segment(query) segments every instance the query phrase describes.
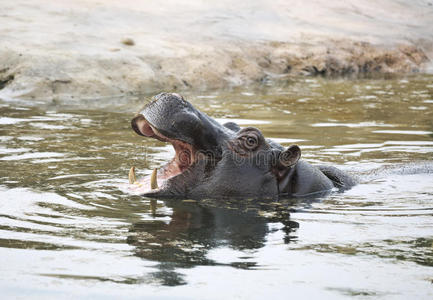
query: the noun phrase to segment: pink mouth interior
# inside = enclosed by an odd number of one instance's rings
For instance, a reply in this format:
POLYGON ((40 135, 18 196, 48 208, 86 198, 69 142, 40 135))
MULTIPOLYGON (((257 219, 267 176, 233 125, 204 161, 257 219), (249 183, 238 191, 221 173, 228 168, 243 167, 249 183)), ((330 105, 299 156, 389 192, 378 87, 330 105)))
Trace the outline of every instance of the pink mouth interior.
MULTIPOLYGON (((173 159, 162 167, 158 168, 157 175, 158 189, 162 188, 167 180, 182 173, 194 163, 196 159, 196 151, 192 145, 176 139, 171 139, 163 135, 155 128, 147 122, 144 118, 139 116, 135 122, 135 130, 140 132, 143 136, 155 138, 161 141, 172 143, 175 151, 175 155, 173 159)), ((147 176, 130 185, 131 190, 137 193, 146 193, 151 191, 150 176, 147 176)))

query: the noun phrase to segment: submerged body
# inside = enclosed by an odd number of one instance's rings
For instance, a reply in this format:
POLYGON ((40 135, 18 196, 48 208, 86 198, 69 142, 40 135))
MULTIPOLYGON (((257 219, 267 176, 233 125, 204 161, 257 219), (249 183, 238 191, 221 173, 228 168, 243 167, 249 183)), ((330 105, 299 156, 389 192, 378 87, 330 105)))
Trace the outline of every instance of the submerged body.
POLYGON ((325 166, 313 166, 301 159, 301 150, 296 144, 286 148, 264 137, 258 128, 251 127, 241 128, 233 122, 222 125, 210 117, 196 109, 180 95, 176 94, 163 93, 156 96, 131 122, 132 127, 136 133, 142 136, 155 138, 172 144, 176 153, 174 159, 158 170, 154 170, 151 177, 140 182, 136 182, 133 170, 130 179, 139 193, 152 197, 170 197, 199 199, 228 197, 235 198, 256 198, 277 199, 284 196, 302 196, 330 191, 335 188, 342 190, 352 187, 356 182, 349 175, 333 167, 325 166))

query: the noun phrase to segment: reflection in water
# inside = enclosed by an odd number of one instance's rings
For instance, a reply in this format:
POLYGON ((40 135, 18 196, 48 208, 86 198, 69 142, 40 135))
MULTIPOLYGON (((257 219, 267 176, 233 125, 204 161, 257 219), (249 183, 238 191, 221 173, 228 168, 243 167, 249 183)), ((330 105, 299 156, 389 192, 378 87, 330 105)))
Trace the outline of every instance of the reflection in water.
POLYGON ((237 207, 228 202, 207 200, 204 205, 193 201, 182 201, 173 200, 165 202, 166 206, 173 210, 169 221, 161 221, 148 220, 135 223, 129 231, 132 233, 127 239, 128 244, 133 245, 135 255, 145 259, 160 262, 157 272, 151 274, 164 285, 172 286, 186 283, 182 275, 175 271, 179 268, 191 268, 197 266, 226 266, 244 269, 254 269, 258 267, 257 262, 253 261, 234 261, 226 264, 208 258, 207 254, 211 249, 226 246, 239 250, 252 250, 261 248, 265 246, 266 236, 269 232, 268 223, 272 221, 283 224, 282 230, 286 233, 284 240, 287 244, 290 240, 289 233, 299 227, 298 223, 290 220, 288 208, 281 203, 248 203, 248 207, 240 208, 247 203, 238 203, 237 207))
POLYGON ((68 107, 0 102, 0 256, 6 258, 0 273, 0 288, 6 297, 22 292, 24 283, 29 293, 40 298, 58 291, 80 297, 80 287, 93 290, 95 298, 148 296, 200 298, 205 294, 212 298, 259 298, 270 297, 281 298, 285 295, 338 298, 353 295, 393 296, 423 298, 431 296, 433 234, 431 230, 433 225, 431 155, 433 151, 432 131, 433 79, 430 75, 398 79, 326 80, 315 78, 295 78, 288 86, 226 91, 201 95, 185 95, 195 106, 220 120, 234 120, 245 126, 256 126, 267 136, 285 145, 296 143, 303 149, 303 158, 312 163, 332 164, 358 175, 363 183, 344 193, 335 193, 319 199, 286 199, 276 203, 241 201, 153 201, 123 192, 129 168, 136 165, 140 178, 172 157, 172 149, 158 141, 138 138, 129 127, 129 119, 142 102, 133 98, 116 105, 107 104, 104 109, 87 108, 80 104, 68 107))
MULTIPOLYGON (((228 245, 238 249, 255 249, 263 247, 267 231, 266 220, 255 213, 230 209, 205 207, 195 204, 172 203, 173 213, 169 222, 159 221, 140 222, 133 225, 130 231, 135 234, 128 237, 128 243, 137 247, 134 251, 136 255, 143 258, 162 262, 159 267, 160 271, 155 276, 160 277, 163 284, 173 285, 186 283, 175 273, 176 268, 186 268, 198 265, 217 265, 218 263, 206 257, 208 250, 219 246, 228 245)), ((230 265, 247 267, 251 265, 234 262, 230 265)))

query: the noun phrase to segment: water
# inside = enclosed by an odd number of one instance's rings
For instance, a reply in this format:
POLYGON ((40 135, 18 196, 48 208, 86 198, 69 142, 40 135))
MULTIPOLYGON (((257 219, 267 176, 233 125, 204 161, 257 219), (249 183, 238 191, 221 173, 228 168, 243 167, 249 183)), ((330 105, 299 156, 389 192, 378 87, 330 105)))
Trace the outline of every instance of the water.
POLYGON ((287 146, 296 142, 303 149, 303 158, 312 163, 331 164, 360 175, 363 183, 349 191, 314 200, 287 199, 280 203, 204 201, 200 203, 158 200, 155 208, 150 200, 122 192, 129 168, 134 165, 141 177, 173 157, 172 147, 158 141, 139 138, 129 127, 129 121, 142 102, 136 99, 101 99, 97 102, 81 101, 70 105, 23 102, 0 102, 0 255, 1 259, 0 286, 3 297, 62 298, 66 296, 88 298, 141 298, 145 296, 162 299, 249 299, 301 297, 330 298, 335 299, 356 296, 363 298, 403 298, 430 299, 433 295, 433 174, 385 171, 390 167, 410 164, 418 166, 431 159, 433 151, 433 76, 421 75, 406 78, 343 80, 326 80, 318 78, 295 78, 287 85, 244 90, 234 90, 184 95, 196 106, 222 122, 228 119, 260 128, 265 135, 287 146))

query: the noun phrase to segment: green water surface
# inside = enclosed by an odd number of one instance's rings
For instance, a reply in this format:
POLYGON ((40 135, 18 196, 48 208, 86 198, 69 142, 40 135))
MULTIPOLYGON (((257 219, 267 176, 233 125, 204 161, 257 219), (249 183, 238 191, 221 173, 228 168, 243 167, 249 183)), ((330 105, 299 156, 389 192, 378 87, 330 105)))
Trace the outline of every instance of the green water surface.
POLYGON ((141 138, 130 129, 130 119, 143 103, 144 96, 127 99, 86 99, 72 103, 0 102, 0 289, 4 297, 56 299, 68 297, 76 298, 239 299, 337 298, 432 299, 433 293, 433 173, 400 174, 375 171, 401 165, 420 165, 433 158, 433 76, 419 75, 405 78, 382 79, 328 80, 317 78, 296 78, 285 86, 269 86, 202 93, 190 92, 183 95, 196 106, 221 122, 232 120, 243 126, 256 126, 267 136, 284 145, 298 144, 303 152, 303 158, 311 163, 331 164, 360 176, 363 182, 349 191, 314 200, 287 199, 278 203, 226 201, 183 202, 158 200, 155 209, 149 199, 127 193, 125 188, 129 168, 134 165, 140 178, 168 161, 174 153, 171 146, 151 139, 141 138))

